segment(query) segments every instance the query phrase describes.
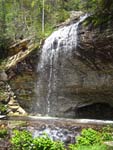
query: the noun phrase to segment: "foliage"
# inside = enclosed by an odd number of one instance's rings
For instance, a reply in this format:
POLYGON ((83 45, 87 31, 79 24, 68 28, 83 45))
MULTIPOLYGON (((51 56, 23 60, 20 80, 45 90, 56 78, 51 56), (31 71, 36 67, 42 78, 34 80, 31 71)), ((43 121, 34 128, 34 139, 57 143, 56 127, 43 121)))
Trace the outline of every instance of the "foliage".
POLYGON ((78 136, 77 139, 77 143, 80 145, 93 145, 99 143, 101 143, 101 137, 99 132, 91 128, 87 128, 89 129, 83 129, 81 133, 81 136, 78 136))
MULTIPOLYGON (((43 136, 39 137, 33 138, 30 132, 26 131, 21 131, 15 130, 14 133, 13 137, 11 139, 12 146, 12 150, 65 150, 65 147, 63 143, 58 141, 55 141, 51 140, 45 133, 43 136)), ((82 130, 81 135, 77 137, 77 143, 75 144, 70 144, 68 148, 70 150, 107 150, 109 149, 108 146, 104 145, 103 142, 106 141, 113 140, 113 135, 112 137, 113 129, 113 128, 109 126, 107 126, 98 131, 91 128, 85 129, 82 130)))
POLYGON ((22 131, 14 130, 14 135, 11 140, 12 145, 12 149, 15 150, 30 150, 32 147, 31 142, 32 144, 33 140, 32 136, 30 132, 23 130, 25 131, 22 131))
POLYGON ((42 136, 44 137, 39 137, 34 139, 33 143, 34 147, 34 150, 64 150, 64 146, 61 142, 57 142, 53 141, 46 135, 42 136))
POLYGON ((57 23, 64 22, 68 17, 69 19, 69 12, 68 12, 64 9, 63 9, 59 10, 59 12, 57 14, 57 18, 56 16, 57 20, 57 23))
POLYGON ((102 140, 103 141, 113 141, 113 128, 112 127, 108 125, 108 126, 102 128, 101 134, 102 140))
POLYGON ((104 145, 103 142, 106 141, 112 141, 113 139, 113 128, 109 126, 105 127, 101 129, 103 130, 97 131, 91 128, 85 129, 82 130, 81 135, 77 137, 77 143, 75 144, 70 144, 69 148, 71 149, 69 150, 107 150, 108 148, 108 146, 104 145))
POLYGON ((12 149, 15 150, 22 150, 20 149, 25 150, 65 150, 64 147, 63 143, 62 143, 58 141, 56 142, 50 139, 47 135, 43 135, 42 137, 33 138, 30 132, 24 130, 22 131, 15 130, 14 133, 14 135, 11 140, 12 145, 12 149))
POLYGON ((65 9, 68 11, 72 11, 73 10, 77 11, 80 10, 81 0, 70 0, 66 2, 65 5, 65 9))
POLYGON ((42 0, 24 0, 20 1, 16 0, 9 0, 11 1, 5 0, 1 0, 0 3, 0 29, 1 27, 0 34, 0 59, 5 58, 8 54, 8 47, 17 40, 28 37, 28 36, 32 36, 36 42, 39 42, 42 37, 48 36, 53 30, 53 26, 54 28, 56 24, 66 20, 69 17, 70 11, 82 10, 91 14, 92 15, 88 18, 88 22, 89 22, 95 25, 95 26, 100 25, 113 19, 113 0, 53 0, 44 0, 44 6, 42 0), (42 30, 42 23, 44 20, 44 27, 45 29, 43 34, 42 30), (43 7, 44 9, 44 19, 43 16, 43 7))
POLYGON ((5 138, 8 134, 8 130, 4 128, 2 129, 0 129, 0 138, 5 138))
POLYGON ((1 0, 0 3, 0 29, 1 27, 0 36, 0 58, 3 58, 7 56, 8 54, 8 47, 9 47, 11 43, 13 43, 17 40, 31 36, 38 42, 42 37, 47 36, 53 31, 53 27, 58 23, 62 22, 63 21, 69 17, 69 11, 74 10, 78 10, 79 8, 79 1, 81 0, 53 0, 44 0, 44 6, 42 0, 24 0, 20 1, 16 0, 9 0, 11 1, 5 0, 1 0), (44 26, 45 28, 44 33, 42 33, 42 22, 44 21, 44 26), (43 7, 44 9, 44 20, 43 19, 43 7))
POLYGON ((93 1, 89 0, 82 0, 82 2, 80 6, 85 12, 90 13, 91 16, 89 17, 88 22, 89 24, 89 22, 93 24, 95 26, 102 25, 103 23, 107 23, 107 22, 112 20, 113 18, 113 1, 111 0, 91 0, 93 1))
POLYGON ((88 12, 96 13, 94 12, 101 13, 110 13, 108 14, 113 13, 113 1, 111 0, 91 0, 93 1, 87 0, 82 0, 81 7, 83 8, 88 12))
MULTIPOLYGON (((0 114, 2 115, 6 114, 7 110, 7 106, 1 103, 0 104, 0 114)), ((2 93, 1 92, 1 94, 2 94, 2 93)))
POLYGON ((92 146, 91 145, 89 146, 82 146, 80 145, 81 146, 70 145, 70 150, 107 150, 107 146, 103 144, 99 145, 100 144, 96 144, 92 146))

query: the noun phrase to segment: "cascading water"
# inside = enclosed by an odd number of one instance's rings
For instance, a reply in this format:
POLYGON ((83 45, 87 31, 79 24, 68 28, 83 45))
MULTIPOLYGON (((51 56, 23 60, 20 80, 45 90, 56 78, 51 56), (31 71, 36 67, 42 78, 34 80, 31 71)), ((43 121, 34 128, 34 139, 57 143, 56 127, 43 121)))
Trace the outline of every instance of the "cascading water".
MULTIPOLYGON (((44 115, 46 114, 50 115, 55 116, 56 112, 60 111, 59 108, 60 108, 59 105, 63 105, 61 101, 62 101, 63 95, 63 86, 64 88, 66 84, 64 78, 67 73, 68 75, 68 70, 66 74, 66 72, 65 68, 66 64, 66 60, 70 60, 72 56, 72 51, 74 50, 75 52, 77 45, 77 30, 80 23, 84 21, 87 16, 86 14, 84 17, 83 15, 77 23, 62 27, 56 31, 53 32, 51 36, 50 36, 46 39, 42 49, 42 54, 41 52, 40 60, 38 64, 37 70, 38 74, 37 91, 37 103, 35 106, 35 111, 44 115)), ((69 80, 70 77, 68 76, 69 77, 65 80, 69 80)))

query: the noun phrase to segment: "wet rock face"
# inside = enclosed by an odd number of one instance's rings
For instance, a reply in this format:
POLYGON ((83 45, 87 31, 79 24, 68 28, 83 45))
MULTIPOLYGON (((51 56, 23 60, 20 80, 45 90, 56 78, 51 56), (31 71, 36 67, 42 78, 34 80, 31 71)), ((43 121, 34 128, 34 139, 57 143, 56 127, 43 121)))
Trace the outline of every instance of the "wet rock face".
MULTIPOLYGON (((48 114, 52 116, 77 118, 81 117, 92 118, 96 118, 97 114, 95 111, 95 103, 99 103, 99 109, 102 109, 102 111, 99 111, 98 116, 100 113, 99 119, 109 118, 112 119, 111 112, 113 105, 113 45, 113 30, 110 26, 104 25, 104 27, 98 28, 93 28, 89 26, 85 27, 82 22, 80 23, 77 30, 77 36, 74 29, 71 36, 70 32, 73 30, 69 29, 68 39, 66 36, 66 39, 61 37, 57 38, 58 35, 58 32, 55 37, 56 38, 49 40, 51 47, 47 46, 47 55, 45 55, 45 62, 41 65, 45 67, 38 68, 38 79, 39 81, 37 87, 38 87, 37 94, 37 101, 34 110, 38 113, 44 114, 48 114), (57 40, 57 45, 53 46, 56 40, 57 40), (107 116, 102 114, 106 114, 107 112, 107 116), (48 60, 49 54, 50 56, 48 60), (111 108, 108 110, 107 108, 111 108), (92 109, 92 111, 88 110, 92 109), (73 36, 73 38, 70 37, 73 36)), ((68 33, 63 34, 64 30, 62 29, 63 36, 68 33)))
POLYGON ((82 25, 80 26, 79 27, 78 36, 79 34, 78 43, 78 55, 74 54, 80 58, 85 63, 91 67, 92 68, 96 70, 105 70, 109 71, 113 69, 113 29, 112 24, 113 22, 112 22, 101 25, 97 28, 96 28, 91 25, 90 25, 86 27, 82 25))
POLYGON ((109 119, 113 119, 112 115, 113 103, 113 83, 112 85, 113 77, 113 29, 111 23, 107 24, 107 23, 102 25, 97 28, 92 27, 94 26, 89 26, 85 27, 82 23, 79 27, 78 33, 78 37, 77 54, 76 51, 73 55, 76 61, 72 61, 75 65, 77 60, 77 62, 79 62, 78 66, 79 66, 80 77, 82 80, 80 87, 78 89, 78 93, 80 100, 78 106, 79 112, 78 117, 84 117, 88 118, 88 116, 92 118, 97 118, 101 119, 104 118, 109 119), (82 63, 84 65, 79 65, 82 63), (80 110, 79 108, 80 106, 81 108, 80 110))

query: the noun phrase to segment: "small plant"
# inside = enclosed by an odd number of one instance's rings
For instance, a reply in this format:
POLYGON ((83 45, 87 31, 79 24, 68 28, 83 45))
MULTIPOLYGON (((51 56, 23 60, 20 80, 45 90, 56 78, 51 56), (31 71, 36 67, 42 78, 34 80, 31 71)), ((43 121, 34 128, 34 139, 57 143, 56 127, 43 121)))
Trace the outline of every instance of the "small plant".
POLYGON ((35 138, 33 142, 34 148, 33 150, 64 150, 64 146, 63 143, 56 141, 58 142, 56 142, 52 140, 46 135, 44 135, 44 136, 36 138, 35 138))
POLYGON ((103 145, 104 141, 106 141, 113 140, 113 128, 109 126, 105 127, 101 129, 103 130, 97 131, 91 128, 85 129, 82 130, 81 135, 77 137, 77 143, 75 144, 70 144, 69 146, 69 150, 109 150, 108 146, 104 144, 103 145))
POLYGON ((0 114, 2 115, 6 114, 7 110, 7 106, 5 105, 0 103, 0 114))
POLYGON ((14 130, 13 134, 14 132, 14 135, 11 140, 12 146, 12 150, 31 150, 32 148, 32 144, 33 140, 32 136, 30 132, 24 130, 22 131, 14 130))
POLYGON ((52 143, 51 139, 46 136, 42 136, 44 137, 39 137, 34 139, 33 143, 34 147, 35 150, 38 149, 39 150, 43 150, 44 149, 45 150, 50 149, 53 143, 52 143))
POLYGON ((107 126, 103 128, 102 127, 101 136, 103 141, 113 141, 113 127, 112 127, 108 125, 109 126, 107 126))
POLYGON ((38 137, 33 139, 33 138, 30 132, 26 131, 21 131, 15 130, 14 133, 14 135, 11 140, 12 146, 12 150, 65 150, 64 147, 63 143, 58 141, 54 142, 56 141, 51 140, 48 136, 44 134, 42 137, 38 137))
MULTIPOLYGON (((30 132, 24 130, 22 131, 15 130, 14 133, 14 134, 11 140, 12 146, 12 150, 66 150, 64 145, 63 143, 58 141, 54 141, 45 134, 43 136, 35 138, 33 138, 30 132)), ((70 150, 109 150, 108 146, 104 144, 104 141, 113 140, 113 128, 112 128, 108 126, 103 128, 101 129, 103 130, 97 131, 91 128, 85 129, 82 130, 81 135, 77 137, 77 143, 75 144, 70 144, 68 148, 70 150)), ((8 134, 7 133, 5 130, 4 131, 0 131, 0 135, 1 137, 5 137, 4 135, 8 134)))
POLYGON ((79 146, 74 145, 70 145, 70 146, 69 150, 108 150, 106 145, 100 144, 102 145, 96 144, 92 146, 91 145, 89 146, 83 146, 79 145, 79 146))
POLYGON ((75 144, 70 144, 69 146, 69 150, 77 150, 77 145, 75 144))
POLYGON ((91 128, 87 128, 89 129, 83 129, 81 133, 81 136, 78 136, 77 139, 77 144, 84 145, 93 145, 99 143, 101 143, 101 137, 99 132, 91 128))
POLYGON ((8 130, 4 128, 5 129, 0 129, 0 138, 5 138, 8 134, 8 130))

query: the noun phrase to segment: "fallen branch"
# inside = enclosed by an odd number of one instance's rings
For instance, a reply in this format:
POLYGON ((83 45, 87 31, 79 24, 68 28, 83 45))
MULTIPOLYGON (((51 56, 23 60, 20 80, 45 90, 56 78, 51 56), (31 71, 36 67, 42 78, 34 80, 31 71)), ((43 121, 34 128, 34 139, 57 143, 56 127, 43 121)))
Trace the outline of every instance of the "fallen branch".
POLYGON ((5 70, 7 70, 14 67, 14 65, 15 67, 17 63, 20 62, 26 58, 34 49, 38 48, 38 44, 32 44, 27 47, 27 50, 24 51, 22 50, 13 56, 8 59, 6 65, 5 70))
POLYGON ((26 50, 28 46, 29 42, 30 44, 31 38, 30 36, 29 38, 28 38, 18 41, 9 47, 8 54, 10 56, 14 55, 23 50, 26 50))

